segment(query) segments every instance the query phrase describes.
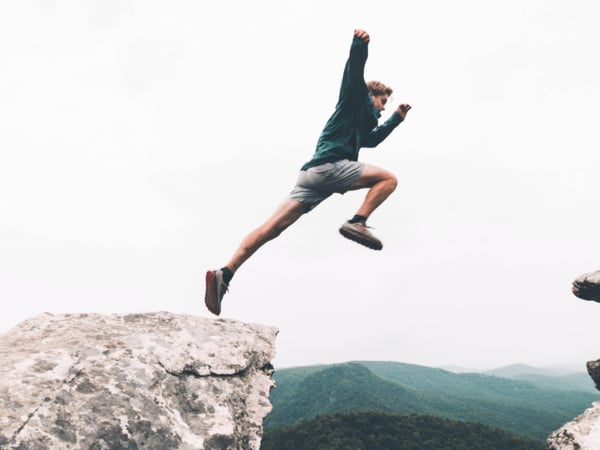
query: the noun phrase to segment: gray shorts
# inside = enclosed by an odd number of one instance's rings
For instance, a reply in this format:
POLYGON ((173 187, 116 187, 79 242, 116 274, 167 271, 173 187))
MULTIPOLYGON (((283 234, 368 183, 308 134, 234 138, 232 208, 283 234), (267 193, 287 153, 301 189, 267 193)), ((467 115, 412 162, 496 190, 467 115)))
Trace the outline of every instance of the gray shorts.
POLYGON ((365 165, 361 162, 345 160, 315 166, 300 172, 295 186, 289 195, 289 198, 299 201, 305 205, 307 213, 328 197, 335 193, 343 194, 352 188, 359 178, 365 165))

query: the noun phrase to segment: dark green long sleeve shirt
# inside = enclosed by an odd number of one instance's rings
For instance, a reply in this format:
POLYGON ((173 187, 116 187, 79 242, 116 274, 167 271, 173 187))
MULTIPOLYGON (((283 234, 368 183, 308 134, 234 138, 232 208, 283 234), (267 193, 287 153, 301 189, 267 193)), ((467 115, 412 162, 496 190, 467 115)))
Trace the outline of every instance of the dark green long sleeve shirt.
POLYGON ((396 111, 381 125, 377 127, 380 112, 375 108, 364 80, 364 69, 368 54, 368 43, 355 36, 352 43, 349 57, 346 63, 340 90, 339 99, 334 112, 328 121, 319 138, 315 152, 311 160, 302 166, 302 170, 329 162, 339 161, 345 159, 356 161, 361 147, 375 147, 387 137, 395 127, 399 125, 403 119, 396 111))

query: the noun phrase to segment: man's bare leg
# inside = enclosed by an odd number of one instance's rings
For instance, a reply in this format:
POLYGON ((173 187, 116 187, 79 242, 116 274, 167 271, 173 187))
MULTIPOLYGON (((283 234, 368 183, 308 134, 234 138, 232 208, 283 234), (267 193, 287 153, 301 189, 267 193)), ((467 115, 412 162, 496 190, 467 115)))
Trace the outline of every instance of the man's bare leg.
POLYGON ((387 199, 397 186, 397 179, 392 173, 378 167, 369 165, 365 165, 361 175, 351 190, 369 188, 365 199, 353 219, 350 220, 342 225, 340 232, 343 236, 374 250, 381 250, 383 246, 380 240, 373 236, 366 225, 366 220, 373 212, 378 207, 387 199))
POLYGON ((208 309, 215 315, 219 315, 221 311, 221 305, 222 299, 227 290, 230 279, 240 266, 264 244, 280 235, 283 231, 296 221, 306 212, 305 205, 296 200, 290 199, 286 199, 276 210, 270 218, 262 225, 247 235, 243 240, 229 262, 222 269, 216 270, 209 270, 206 274, 206 282, 205 303, 208 309))
POLYGON ((270 218, 262 225, 247 235, 243 240, 226 266, 231 272, 235 273, 241 265, 263 245, 267 242, 277 237, 287 228, 301 217, 306 211, 304 204, 296 200, 290 199, 286 199, 276 210, 270 218))
POLYGON ((391 172, 372 165, 365 165, 360 177, 352 188, 353 190, 369 188, 363 203, 355 214, 367 218, 372 214, 374 210, 382 204, 397 187, 397 178, 391 172))

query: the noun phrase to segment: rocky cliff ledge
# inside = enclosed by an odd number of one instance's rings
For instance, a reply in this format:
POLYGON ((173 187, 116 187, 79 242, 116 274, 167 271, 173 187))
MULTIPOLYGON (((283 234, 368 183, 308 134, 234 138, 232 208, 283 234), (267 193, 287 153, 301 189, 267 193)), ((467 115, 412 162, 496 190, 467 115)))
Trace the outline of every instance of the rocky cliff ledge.
MULTIPOLYGON (((552 433, 547 442, 547 446, 548 450, 596 450, 600 449, 600 402, 595 402, 592 407, 587 410, 581 415, 558 430, 552 433)), ((585 300, 591 300, 600 302, 600 271, 582 275, 573 282, 572 293, 578 297, 585 300)), ((587 368, 588 372, 594 381, 597 389, 600 389, 600 360, 587 362, 587 368)))
POLYGON ((0 337, 0 449, 37 449, 161 449, 259 449, 264 418, 272 408, 269 399, 276 329, 227 320, 217 320, 163 313, 107 315, 88 314, 55 316, 46 314, 27 320, 0 337))
POLYGON ((582 299, 600 302, 600 270, 595 272, 589 273, 582 275, 575 280, 574 281, 572 287, 572 291, 574 295, 582 299))
POLYGON ((581 415, 558 430, 552 433, 547 442, 547 450, 598 450, 600 447, 600 402, 596 402, 593 407, 590 408, 581 415))

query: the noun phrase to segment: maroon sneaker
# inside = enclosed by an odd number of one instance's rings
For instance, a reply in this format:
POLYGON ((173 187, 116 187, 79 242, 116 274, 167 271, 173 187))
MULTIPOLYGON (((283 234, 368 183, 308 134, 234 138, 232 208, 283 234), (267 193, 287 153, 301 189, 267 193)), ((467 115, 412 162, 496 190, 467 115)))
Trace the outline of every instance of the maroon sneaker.
POLYGON ((206 276, 205 304, 210 312, 218 316, 221 311, 221 303, 223 297, 228 290, 228 284, 223 279, 223 274, 222 270, 216 270, 212 271, 207 271, 206 276))

